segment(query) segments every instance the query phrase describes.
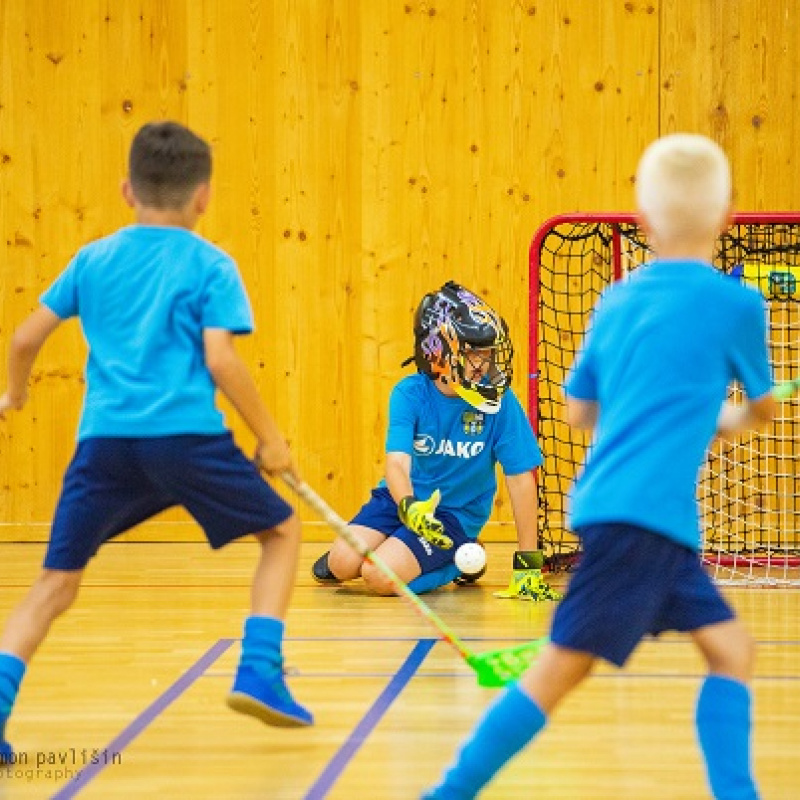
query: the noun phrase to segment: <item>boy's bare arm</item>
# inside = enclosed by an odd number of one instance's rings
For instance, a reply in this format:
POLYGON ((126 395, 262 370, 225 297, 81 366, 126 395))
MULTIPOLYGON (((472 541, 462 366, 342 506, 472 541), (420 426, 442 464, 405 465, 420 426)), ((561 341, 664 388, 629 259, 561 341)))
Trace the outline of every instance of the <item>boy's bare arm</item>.
POLYGON ((269 474, 278 474, 288 470, 298 482, 302 480, 292 458, 287 444, 278 426, 262 401, 250 372, 235 350, 233 333, 223 329, 204 329, 205 360, 214 382, 228 399, 257 438, 257 457, 260 467, 269 474))
POLYGON ((63 321, 47 307, 41 306, 30 314, 14 333, 10 343, 8 357, 8 380, 6 392, 0 397, 0 418, 9 410, 20 410, 24 407, 28 394, 27 386, 36 357, 47 339, 63 321))
POLYGON ((410 479, 411 463, 411 456, 403 452, 391 452, 386 454, 385 475, 387 486, 395 502, 399 504, 403 498, 414 495, 414 490, 410 479))
POLYGON ((538 506, 535 480, 533 470, 519 474, 506 476, 506 482, 516 526, 519 551, 532 551, 538 549, 538 532, 537 527, 538 515, 537 510, 538 506))
POLYGON ((442 495, 437 488, 427 499, 417 499, 410 476, 411 468, 411 455, 396 451, 387 453, 386 459, 385 478, 388 489, 398 506, 398 517, 405 526, 435 546, 446 550, 453 546, 453 540, 444 533, 443 523, 435 517, 435 512, 442 495))
POLYGON ((568 425, 573 428, 579 430, 592 430, 597 423, 599 407, 596 402, 578 399, 567 395, 565 398, 565 419, 568 425))

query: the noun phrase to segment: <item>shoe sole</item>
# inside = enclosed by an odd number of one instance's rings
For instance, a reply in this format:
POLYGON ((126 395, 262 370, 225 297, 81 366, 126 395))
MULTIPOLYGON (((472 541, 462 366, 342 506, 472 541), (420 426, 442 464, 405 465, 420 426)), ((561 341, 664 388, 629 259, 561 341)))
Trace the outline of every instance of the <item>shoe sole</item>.
POLYGON ((255 717, 266 724, 275 727, 309 727, 312 723, 278 711, 256 700, 247 694, 239 692, 232 692, 227 696, 226 701, 229 708, 240 713, 255 717))
POLYGON ((338 579, 324 579, 319 577, 312 573, 312 577, 318 584, 323 585, 327 585, 332 586, 339 585, 343 582, 338 579))

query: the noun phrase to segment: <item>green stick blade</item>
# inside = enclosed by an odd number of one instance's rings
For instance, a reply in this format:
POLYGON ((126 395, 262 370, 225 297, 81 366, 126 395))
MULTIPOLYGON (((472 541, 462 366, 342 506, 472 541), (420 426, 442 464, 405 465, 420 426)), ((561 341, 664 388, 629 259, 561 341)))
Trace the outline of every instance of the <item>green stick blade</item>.
POLYGON ((775 399, 780 401, 789 399, 794 396, 800 387, 800 381, 794 380, 778 384, 773 387, 773 395, 775 399))
POLYGON ((498 688, 504 686, 520 677, 532 663, 549 640, 547 636, 543 638, 508 648, 504 648, 473 655, 467 659, 468 663, 476 671, 479 685, 488 688, 498 688))

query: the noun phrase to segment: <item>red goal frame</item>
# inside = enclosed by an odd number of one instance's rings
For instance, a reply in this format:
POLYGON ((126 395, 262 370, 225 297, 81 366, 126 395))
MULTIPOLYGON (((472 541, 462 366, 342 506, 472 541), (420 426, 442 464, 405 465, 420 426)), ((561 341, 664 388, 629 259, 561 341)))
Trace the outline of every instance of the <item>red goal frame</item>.
MULTIPOLYGON (((618 226, 633 226, 638 224, 638 214, 623 212, 604 213, 573 213, 557 215, 545 221, 534 234, 529 247, 529 286, 528 299, 529 335, 527 404, 527 414, 537 436, 541 436, 540 425, 540 380, 544 373, 544 365, 540 364, 540 352, 542 331, 540 318, 542 275, 542 256, 545 240, 559 226, 600 224, 611 227, 602 238, 604 254, 602 262, 610 267, 610 281, 620 280, 624 272, 623 237, 618 226)), ((722 551, 713 551, 715 566, 731 566, 737 582, 743 562, 749 570, 752 566, 790 569, 798 576, 787 581, 779 580, 780 584, 800 585, 800 556, 797 549, 797 530, 795 527, 792 539, 794 543, 791 550, 761 556, 749 550, 745 556, 736 551, 729 555, 722 551)), ((746 212, 733 215, 731 228, 739 225, 768 226, 781 224, 800 227, 800 212, 746 212)), ((788 252, 794 268, 800 267, 800 247, 797 243, 800 239, 792 232, 789 247, 784 251, 783 242, 779 237, 780 244, 762 252, 775 253, 788 252)), ((557 247, 552 250, 555 258, 586 258, 594 250, 570 251, 571 243, 579 242, 583 237, 577 234, 573 239, 566 235, 560 240, 566 243, 566 251, 563 255, 557 247)), ((544 486, 546 475, 538 476, 540 499, 553 498, 552 490, 544 486)), ((568 561, 573 553, 561 551, 558 545, 551 556, 554 561, 568 561)), ((548 510, 540 507, 540 536, 548 523, 547 518, 548 510)), ((596 289, 597 283, 579 288, 583 295, 596 289)), ((722 263, 726 269, 731 265, 729 258, 722 263)), ((569 297, 569 288, 560 295, 569 297)), ((738 240, 750 243, 746 236, 738 240)), ((543 543, 553 545, 544 536, 543 543)), ((759 238, 754 235, 753 242, 761 242, 759 238)), ((800 374, 800 357, 796 368, 800 374)), ((772 583, 757 579, 757 583, 772 583)), ((556 368, 564 368, 561 361, 556 368)), ((550 421, 546 412, 544 419, 550 421)))

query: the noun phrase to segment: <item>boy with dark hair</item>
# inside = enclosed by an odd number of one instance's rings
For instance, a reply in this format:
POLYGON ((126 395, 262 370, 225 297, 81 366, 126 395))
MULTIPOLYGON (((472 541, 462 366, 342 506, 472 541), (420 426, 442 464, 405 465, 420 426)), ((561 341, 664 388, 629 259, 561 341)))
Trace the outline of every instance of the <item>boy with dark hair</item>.
POLYGON ((210 201, 211 153, 207 143, 177 122, 147 123, 135 136, 130 150, 129 173, 122 186, 123 199, 135 210, 136 223, 82 248, 41 298, 41 304, 17 329, 10 342, 7 391, 0 397, 0 417, 25 406, 28 381, 37 353, 63 320, 78 316, 88 345, 85 400, 78 431, 78 446, 65 475, 41 574, 11 616, 0 638, 0 759, 13 759, 12 747, 5 739, 5 727, 27 665, 54 622, 74 602, 88 562, 103 543, 169 507, 181 505, 198 521, 213 549, 253 533, 261 550, 252 585, 251 614, 245 623, 241 658, 228 704, 275 726, 312 725, 312 715, 291 697, 281 672, 284 621, 294 581, 300 538, 300 521, 291 508, 262 478, 253 462, 236 446, 214 401, 217 389, 227 397, 256 437, 258 461, 267 474, 298 474, 283 436, 259 397, 256 386, 234 346, 234 335, 252 332, 253 318, 246 292, 233 259, 192 231, 210 201))

